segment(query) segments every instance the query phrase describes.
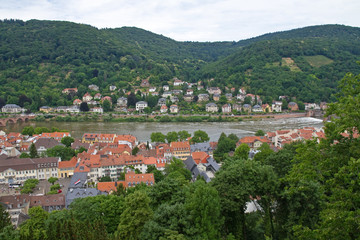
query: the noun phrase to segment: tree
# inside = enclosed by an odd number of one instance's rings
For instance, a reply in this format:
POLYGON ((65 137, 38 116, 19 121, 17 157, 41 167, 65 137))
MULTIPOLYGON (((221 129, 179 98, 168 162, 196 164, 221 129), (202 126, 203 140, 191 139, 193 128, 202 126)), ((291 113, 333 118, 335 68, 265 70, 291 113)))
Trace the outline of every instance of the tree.
POLYGON ((243 143, 239 145, 235 150, 235 151, 234 155, 239 158, 246 160, 249 158, 250 147, 245 143, 243 143))
POLYGON ((49 213, 44 210, 43 210, 41 206, 37 206, 29 209, 29 213, 30 219, 29 219, 21 226, 20 231, 21 239, 41 240, 46 238, 45 222, 47 219, 49 215, 49 213))
POLYGON ((353 139, 354 132, 360 132, 360 111, 357 109, 360 104, 360 74, 354 76, 352 73, 348 73, 340 82, 338 87, 341 91, 336 95, 337 99, 337 103, 330 103, 326 111, 325 117, 337 116, 331 118, 331 121, 325 124, 326 128, 326 137, 331 141, 337 140, 338 141, 344 138, 342 135, 346 130, 349 135, 349 140, 353 139))
POLYGON ((132 155, 136 156, 139 151, 139 149, 136 145, 132 150, 132 155))
POLYGON ((233 133, 232 133, 228 135, 228 138, 232 140, 236 143, 240 140, 239 139, 237 135, 233 133))
POLYGON ((67 136, 66 136, 61 139, 61 143, 65 145, 66 147, 70 147, 73 142, 74 142, 74 138, 67 136))
POLYGON ((174 142, 178 141, 178 133, 175 131, 171 131, 173 132, 168 132, 166 136, 166 139, 168 143, 174 142))
POLYGON ((99 181, 100 182, 111 182, 111 180, 110 176, 104 176, 100 178, 99 181))
POLYGON ((160 142, 165 143, 165 140, 166 136, 160 132, 154 132, 152 133, 151 134, 151 141, 154 142, 160 142))
MULTIPOLYGON (((73 201, 70 206, 70 209, 73 215, 73 217, 79 221, 84 222, 88 221, 90 222, 94 222, 100 219, 103 225, 106 226, 102 228, 110 234, 114 234, 119 224, 121 214, 124 210, 125 204, 125 200, 123 196, 119 196, 110 194, 112 195, 101 195, 88 198, 80 198, 73 201)), ((118 184, 121 186, 123 184, 118 184)))
POLYGON ((56 146, 52 148, 46 150, 46 153, 48 157, 59 157, 62 159, 60 160, 66 161, 70 160, 74 155, 75 157, 75 150, 69 147, 60 146, 56 146))
POLYGON ((62 211, 55 211, 51 212, 49 216, 45 222, 45 227, 47 239, 93 239, 104 240, 108 239, 107 237, 106 228, 102 220, 98 218, 91 221, 87 220, 80 220, 76 218, 73 210, 64 210, 62 211))
POLYGON ((252 103, 252 98, 249 96, 248 96, 244 98, 244 100, 243 104, 247 104, 251 105, 252 103))
POLYGON ((50 129, 49 129, 45 127, 36 127, 34 130, 34 134, 38 134, 36 135, 40 134, 45 133, 43 132, 47 133, 51 132, 50 129))
POLYGON ((206 132, 201 130, 196 130, 198 131, 195 131, 193 136, 191 140, 192 143, 197 143, 206 142, 210 140, 210 139, 207 133, 206 132))
POLYGON ((87 102, 82 102, 80 105, 80 111, 84 112, 88 112, 90 110, 88 105, 87 102))
POLYGON ((155 166, 156 165, 149 165, 147 168, 146 173, 153 173, 154 175, 155 182, 158 183, 164 179, 165 177, 162 171, 158 170, 155 166))
POLYGON ((227 103, 228 101, 225 95, 221 95, 219 99, 219 104, 223 104, 222 105, 227 103))
POLYGON ((186 194, 185 205, 185 209, 187 210, 189 219, 186 231, 191 238, 192 239, 220 239, 220 233, 222 228, 223 222, 223 217, 221 216, 220 203, 220 198, 216 189, 203 181, 201 179, 190 185, 189 189, 186 194))
POLYGON ((32 193, 33 191, 33 190, 39 182, 39 180, 35 179, 27 179, 24 183, 21 189, 21 193, 23 194, 32 193))
POLYGON ((103 108, 104 112, 108 112, 111 111, 111 102, 110 104, 109 100, 104 100, 103 103, 103 108))
POLYGON ((186 180, 191 180, 191 173, 187 168, 186 170, 185 165, 183 161, 179 159, 173 157, 170 163, 166 163, 165 168, 165 175, 168 176, 173 173, 178 173, 183 176, 186 180))
POLYGON ((178 203, 172 204, 164 203, 157 207, 151 220, 145 223, 144 228, 141 234, 140 239, 152 240, 156 240, 160 239, 164 240, 167 239, 180 240, 191 239, 184 237, 185 232, 188 225, 188 215, 183 203, 178 203))
POLYGON ((34 133, 34 128, 31 126, 26 126, 28 127, 24 127, 21 133, 23 135, 27 135, 32 136, 34 133))
POLYGON ((22 152, 19 157, 20 158, 30 158, 30 155, 27 153, 26 152, 22 152))
POLYGON ((14 229, 12 225, 8 225, 1 231, 0 232, 0 239, 5 240, 20 240, 20 234, 18 229, 14 229))
POLYGON ((48 182, 52 184, 53 186, 55 182, 58 181, 58 178, 54 177, 50 177, 48 180, 48 182))
POLYGON ((125 201, 125 208, 120 217, 120 222, 117 229, 116 236, 121 239, 138 239, 139 236, 146 222, 151 219, 153 213, 150 207, 150 199, 144 191, 135 191, 135 192, 126 196, 125 201))
POLYGON ((224 155, 230 152, 230 151, 234 151, 236 147, 236 141, 226 136, 226 134, 222 133, 219 138, 218 143, 218 145, 215 151, 214 152, 214 157, 216 161, 220 161, 224 160, 224 155))
POLYGON ((10 226, 11 226, 11 219, 8 212, 6 210, 2 204, 0 204, 0 234, 4 229, 5 227, 10 226))
POLYGON ((135 107, 137 100, 135 95, 132 91, 127 97, 127 106, 130 107, 135 107))
POLYGON ((37 158, 39 157, 37 151, 37 150, 34 143, 33 142, 30 146, 29 150, 30 154, 29 153, 30 157, 31 158, 37 158))
POLYGON ((259 152, 255 154, 254 159, 255 161, 259 161, 263 163, 265 162, 267 157, 268 157, 274 152, 267 143, 264 143, 257 149, 259 152))
POLYGON ((271 196, 276 193, 277 185, 277 179, 271 167, 269 166, 263 166, 258 162, 250 160, 243 160, 235 157, 232 161, 227 161, 222 167, 215 178, 211 183, 218 191, 220 198, 222 214, 225 218, 225 230, 226 234, 231 233, 239 239, 246 239, 247 234, 246 223, 246 216, 245 212, 247 203, 251 201, 250 196, 261 196, 261 199, 266 203, 262 205, 264 212, 264 219, 272 220, 272 218, 267 217, 271 212, 271 196))
POLYGON ((178 136, 180 141, 184 141, 188 139, 190 136, 191 138, 191 134, 185 130, 180 131, 178 132, 178 136))
POLYGON ((265 132, 262 130, 258 130, 255 134, 255 136, 265 136, 265 132))

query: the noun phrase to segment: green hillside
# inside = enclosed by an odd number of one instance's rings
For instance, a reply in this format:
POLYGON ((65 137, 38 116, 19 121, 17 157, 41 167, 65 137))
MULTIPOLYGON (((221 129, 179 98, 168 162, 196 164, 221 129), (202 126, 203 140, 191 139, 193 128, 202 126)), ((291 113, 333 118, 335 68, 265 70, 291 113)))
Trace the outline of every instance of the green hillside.
MULTIPOLYGON (((62 89, 76 86, 79 90, 78 97, 88 91, 87 85, 97 84, 103 93, 108 93, 108 87, 112 85, 129 90, 133 89, 140 84, 141 79, 149 78, 152 85, 159 86, 166 84, 175 77, 191 82, 203 81, 207 85, 215 85, 223 88, 245 86, 252 92, 267 97, 268 101, 280 95, 286 95, 306 101, 331 100, 331 94, 336 91, 337 82, 349 71, 359 73, 359 66, 355 62, 360 59, 359 28, 336 25, 317 26, 278 33, 268 34, 252 39, 235 42, 181 42, 137 28, 98 29, 88 25, 57 21, 47 21, 31 20, 26 22, 18 20, 0 20, 0 106, 6 103, 15 103, 35 111, 42 105, 58 106, 71 104, 73 99, 60 94, 62 89), (207 81, 213 77, 215 81, 207 81)), ((113 97, 118 97, 119 93, 113 97)))
POLYGON ((299 100, 310 102, 328 101, 332 99, 331 94, 335 93, 338 82, 347 72, 359 72, 360 68, 356 61, 360 60, 360 40, 356 41, 350 41, 333 38, 310 38, 296 39, 267 40, 253 43, 218 61, 211 63, 204 67, 203 72, 203 77, 214 78, 224 86, 238 85, 246 87, 250 91, 265 96, 275 98, 280 95, 284 95, 295 97, 299 100))

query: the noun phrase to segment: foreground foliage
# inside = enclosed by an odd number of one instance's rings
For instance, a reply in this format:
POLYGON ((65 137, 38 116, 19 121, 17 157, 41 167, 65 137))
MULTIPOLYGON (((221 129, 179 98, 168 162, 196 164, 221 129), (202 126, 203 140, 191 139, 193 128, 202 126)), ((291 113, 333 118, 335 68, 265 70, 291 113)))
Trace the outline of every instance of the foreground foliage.
MULTIPOLYGON (((247 158, 248 149, 242 146, 237 149, 233 157, 224 156, 222 166, 211 183, 205 183, 201 178, 194 182, 190 181, 191 173, 185 169, 182 160, 174 159, 165 167, 165 173, 152 188, 141 184, 126 191, 119 188, 119 192, 113 195, 92 197, 74 200, 69 210, 55 211, 49 214, 39 207, 29 209, 30 218, 17 230, 8 227, 8 217, 3 213, 0 236, 10 236, 15 239, 53 239, 221 239, 359 239, 360 189, 360 141, 358 137, 358 101, 360 94, 360 75, 348 75, 342 80, 342 95, 338 95, 338 103, 331 105, 327 115, 336 114, 337 118, 326 124, 326 139, 322 139, 319 144, 316 140, 304 142, 296 142, 286 146, 278 152, 274 152, 265 145, 262 153, 252 160, 247 158)), ((230 138, 224 135, 223 139, 230 138)))

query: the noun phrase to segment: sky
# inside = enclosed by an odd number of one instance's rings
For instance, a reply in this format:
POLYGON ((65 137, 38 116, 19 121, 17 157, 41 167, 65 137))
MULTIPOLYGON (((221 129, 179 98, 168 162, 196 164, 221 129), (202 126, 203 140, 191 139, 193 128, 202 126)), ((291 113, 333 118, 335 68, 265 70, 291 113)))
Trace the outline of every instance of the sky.
POLYGON ((126 26, 138 27, 180 41, 237 41, 272 32, 289 30, 301 27, 324 24, 342 24, 356 27, 360 27, 360 0, 227 0, 0 0, 0 19, 15 19, 28 20, 32 19, 47 20, 61 20, 92 25, 98 28, 116 28, 126 26))

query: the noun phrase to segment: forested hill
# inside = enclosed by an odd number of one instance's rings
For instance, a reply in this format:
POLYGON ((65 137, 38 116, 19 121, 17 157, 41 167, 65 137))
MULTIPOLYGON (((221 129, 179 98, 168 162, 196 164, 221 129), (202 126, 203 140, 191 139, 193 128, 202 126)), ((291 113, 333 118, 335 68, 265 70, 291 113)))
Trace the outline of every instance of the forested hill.
POLYGON ((349 41, 360 41, 360 28, 341 25, 330 24, 328 25, 324 25, 312 26, 286 31, 272 33, 268 33, 260 36, 240 41, 237 43, 241 46, 246 46, 252 43, 268 40, 291 39, 316 38, 325 38, 342 40, 349 41))
POLYGON ((299 100, 310 102, 328 101, 332 99, 331 95, 336 92, 338 81, 348 72, 359 73, 360 67, 356 62, 360 60, 360 40, 343 40, 332 38, 310 38, 269 40, 253 43, 218 61, 205 65, 203 71, 203 78, 215 78, 217 84, 228 85, 235 83, 240 86, 244 86, 249 90, 260 95, 275 98, 276 96, 283 95, 295 97, 299 100))
POLYGON ((137 28, 127 27, 112 29, 100 29, 87 25, 68 22, 31 20, 26 22, 18 20, 0 20, 0 105, 7 103, 16 103, 36 111, 41 105, 57 106, 70 104, 73 99, 65 99, 61 94, 61 89, 69 87, 78 87, 80 95, 85 93, 89 84, 97 84, 103 93, 112 83, 119 88, 130 89, 139 85, 141 79, 148 78, 153 86, 162 86, 175 77, 191 82, 201 80, 207 85, 216 85, 224 88, 245 86, 250 92, 265 96, 269 101, 277 95, 287 95, 305 101, 330 100, 331 93, 335 92, 337 83, 347 71, 359 72, 359 67, 355 61, 360 59, 359 28, 336 25, 315 26, 284 32, 268 34, 252 39, 235 42, 181 42, 137 28))

